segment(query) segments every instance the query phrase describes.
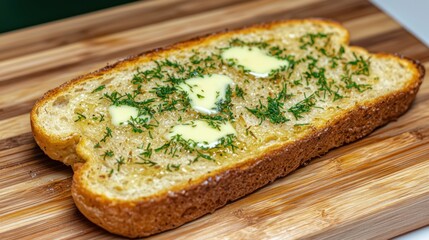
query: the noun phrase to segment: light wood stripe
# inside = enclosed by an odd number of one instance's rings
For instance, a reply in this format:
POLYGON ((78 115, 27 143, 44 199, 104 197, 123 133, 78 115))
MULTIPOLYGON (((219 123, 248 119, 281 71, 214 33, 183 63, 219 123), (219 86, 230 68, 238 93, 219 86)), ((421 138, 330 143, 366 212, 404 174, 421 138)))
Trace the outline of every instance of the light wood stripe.
POLYGON ((27 132, 29 133, 26 133, 9 138, 1 140, 0 141, 0 157, 4 151, 2 150, 5 150, 13 148, 20 146, 24 146, 28 144, 31 144, 34 148, 35 146, 35 145, 30 143, 34 143, 34 141, 33 136, 31 132, 27 132))
POLYGON ((82 15, 68 19, 45 24, 5 34, 0 36, 0 60, 11 58, 64 45, 83 40, 112 33, 171 19, 228 6, 243 2, 246 0, 228 0, 206 1, 203 5, 197 1, 177 0, 162 0, 160 1, 142 1, 89 14, 82 15))
POLYGON ((3 120, 0 121, 0 140, 12 137, 26 133, 30 132, 31 130, 29 113, 25 114, 3 120))
MULTIPOLYGON (((352 44, 363 46, 374 52, 395 52, 420 59, 429 70, 429 50, 393 20, 366 1, 355 0, 335 2, 319 0, 292 1, 268 0, 245 1, 241 0, 229 0, 209 1, 202 5, 200 1, 170 0, 137 2, 133 4, 6 34, 0 35, 0 223, 0 235, 2 239, 117 239, 90 222, 77 211, 70 196, 72 169, 45 156, 32 139, 29 123, 29 112, 35 100, 48 90, 79 75, 102 67, 118 58, 226 28, 235 28, 254 23, 288 18, 327 17, 341 22, 350 30, 352 44), (181 8, 170 9, 173 3, 180 3, 181 8), (134 21, 122 21, 131 17, 134 21)), ((427 185, 429 178, 429 127, 428 123, 429 115, 429 76, 427 76, 411 109, 396 121, 376 130, 373 134, 359 141, 331 151, 293 174, 270 185, 213 213, 177 229, 155 236, 154 239, 199 239, 286 238, 341 239, 350 238, 391 237, 429 223, 429 191, 427 185)))
POLYGON ((346 28, 350 30, 351 34, 351 38, 353 41, 357 41, 361 39, 370 38, 376 35, 380 35, 384 33, 400 29, 401 27, 399 24, 383 13, 376 13, 367 16, 351 20, 352 21, 347 21, 343 23, 346 28), (384 26, 380 29, 380 25, 384 26))

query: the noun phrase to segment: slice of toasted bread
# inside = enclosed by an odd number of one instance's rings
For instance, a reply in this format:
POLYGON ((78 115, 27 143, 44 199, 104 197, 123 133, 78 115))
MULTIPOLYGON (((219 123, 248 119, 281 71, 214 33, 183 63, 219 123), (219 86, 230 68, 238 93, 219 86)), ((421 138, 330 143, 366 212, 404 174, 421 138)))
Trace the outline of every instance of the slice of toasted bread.
POLYGON ((416 62, 389 54, 371 54, 361 48, 348 46, 349 35, 346 29, 336 23, 324 20, 289 20, 216 34, 181 43, 126 59, 93 73, 82 76, 46 93, 36 104, 31 113, 31 123, 35 139, 46 154, 74 168, 72 195, 79 210, 89 219, 110 232, 130 237, 146 236, 176 227, 210 212, 275 180, 290 173, 306 161, 325 153, 330 149, 361 138, 380 126, 398 117, 408 109, 415 97, 424 75, 424 69, 416 62), (209 96, 208 91, 214 91, 211 85, 203 90, 192 84, 206 80, 212 84, 217 75, 233 81, 224 89, 216 91, 216 105, 205 112, 195 106, 199 100, 209 96), (229 134, 208 141, 209 132, 220 132, 221 127, 229 127, 229 134), (181 133, 175 132, 178 125, 184 128, 181 133), (190 131, 197 137, 188 137, 190 131), (201 93, 196 95, 192 89, 201 93))

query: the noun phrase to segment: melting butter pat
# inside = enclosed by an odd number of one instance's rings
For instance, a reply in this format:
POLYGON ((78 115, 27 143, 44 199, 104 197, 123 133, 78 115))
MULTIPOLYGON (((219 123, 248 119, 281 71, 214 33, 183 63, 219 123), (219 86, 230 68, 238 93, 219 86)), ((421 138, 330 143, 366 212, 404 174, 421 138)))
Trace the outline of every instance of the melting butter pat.
POLYGON ((119 106, 111 105, 108 110, 110 115, 112 124, 116 126, 125 125, 126 125, 128 121, 132 118, 144 118, 148 119, 150 117, 146 116, 138 116, 139 113, 137 108, 125 105, 121 105, 119 106))
POLYGON ((235 60, 238 65, 242 65, 245 69, 249 70, 251 74, 257 77, 267 77, 271 71, 275 70, 282 67, 288 66, 289 62, 286 60, 281 60, 275 57, 269 55, 264 51, 256 47, 232 47, 222 52, 222 59, 231 59, 235 60))
POLYGON ((200 120, 196 120, 189 122, 174 126, 168 134, 167 137, 171 140, 174 136, 179 135, 186 140, 191 140, 197 143, 197 146, 207 148, 211 148, 215 147, 219 144, 221 139, 226 136, 231 134, 236 135, 236 131, 235 130, 230 122, 222 123, 219 125, 219 129, 216 129, 209 125, 206 121, 200 120))
POLYGON ((187 93, 191 103, 192 108, 199 112, 206 114, 213 114, 218 112, 216 103, 221 100, 225 99, 226 89, 227 91, 228 85, 235 83, 228 76, 217 74, 211 75, 206 75, 202 77, 191 78, 187 80, 183 83, 178 86, 187 93))

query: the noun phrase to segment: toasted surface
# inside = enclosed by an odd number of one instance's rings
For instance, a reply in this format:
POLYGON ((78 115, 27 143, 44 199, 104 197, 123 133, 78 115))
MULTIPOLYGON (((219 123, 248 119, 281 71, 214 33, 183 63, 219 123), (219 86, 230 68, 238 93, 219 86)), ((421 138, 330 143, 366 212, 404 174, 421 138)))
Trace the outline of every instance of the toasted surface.
POLYGON ((240 30, 222 33, 178 44, 162 50, 154 51, 119 62, 114 65, 71 81, 49 92, 37 102, 31 114, 31 122, 36 141, 50 157, 72 166, 75 171, 72 189, 74 199, 79 209, 92 221, 112 232, 131 237, 145 236, 178 226, 218 208, 294 170, 304 162, 342 144, 361 138, 377 127, 400 116, 410 105, 416 94, 424 73, 421 67, 412 61, 388 54, 370 54, 361 48, 348 46, 349 33, 338 24, 323 20, 293 20, 256 26, 240 30), (234 83, 230 88, 230 102, 226 101, 219 105, 220 113, 212 115, 201 114, 192 108, 178 85, 191 77, 221 74, 232 79, 234 83), (209 149, 192 147, 166 137, 173 127, 181 123, 203 119, 208 116, 217 116, 234 127, 236 134, 225 143, 209 149), (254 76, 238 64, 222 58, 223 51, 237 47, 257 47, 269 55, 288 62, 288 66, 263 77, 254 76), (136 106, 136 102, 151 120, 133 127, 130 123, 117 126, 112 123, 109 107, 116 104, 136 106), (131 100, 126 94, 134 95, 131 100))

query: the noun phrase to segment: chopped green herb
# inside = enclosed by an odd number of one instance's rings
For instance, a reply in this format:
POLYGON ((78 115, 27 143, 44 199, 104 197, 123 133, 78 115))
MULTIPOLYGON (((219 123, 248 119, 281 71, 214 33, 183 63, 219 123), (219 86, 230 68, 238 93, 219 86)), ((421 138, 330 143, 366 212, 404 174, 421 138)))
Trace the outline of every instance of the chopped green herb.
MULTIPOLYGON (((150 159, 152 155, 153 151, 153 149, 151 147, 151 143, 149 143, 142 153, 140 155, 144 156, 146 158, 150 159)), ((142 144, 142 148, 144 147, 142 144)))
POLYGON ((99 117, 98 117, 94 115, 93 114, 92 120, 100 122, 104 121, 104 115, 100 113, 99 112, 99 117))
POLYGON ((171 172, 174 171, 178 171, 180 168, 181 164, 169 164, 171 163, 167 164, 166 170, 171 172))
POLYGON ((108 172, 108 177, 111 177, 114 171, 114 169, 111 169, 109 173, 108 172))
POLYGON ((346 65, 346 69, 348 66, 352 66, 353 74, 357 75, 361 75, 369 76, 369 72, 370 60, 369 58, 365 60, 364 60, 362 56, 359 56, 359 57, 354 53, 353 52, 354 59, 355 57, 354 61, 349 61, 346 65))
POLYGON ((104 115, 102 114, 98 114, 100 115, 99 122, 105 121, 104 120, 104 115))
POLYGON ((80 121, 84 119, 86 119, 86 115, 85 117, 84 115, 80 113, 76 113, 77 115, 77 119, 73 122, 77 122, 80 121))
POLYGON ((176 153, 185 151, 191 153, 192 153, 196 150, 198 143, 190 139, 188 140, 185 139, 179 134, 172 137, 171 138, 168 142, 159 147, 155 149, 155 152, 159 152, 164 151, 164 154, 167 154, 172 156, 173 157, 177 157, 176 153))
POLYGON ((198 151, 197 152, 197 156, 191 161, 190 161, 188 165, 192 163, 196 162, 201 158, 212 161, 214 161, 214 160, 210 155, 204 154, 198 151))
POLYGON ((328 36, 328 34, 320 33, 320 32, 315 34, 311 33, 308 33, 301 37, 300 40, 301 43, 300 48, 306 50, 308 46, 313 46, 315 43, 317 39, 321 39, 329 37, 328 36))
POLYGON ((111 150, 106 150, 103 155, 100 156, 103 156, 103 160, 105 160, 107 156, 108 157, 113 157, 114 156, 114 152, 111 150))
POLYGON ((263 49, 267 48, 269 45, 268 43, 260 41, 256 41, 248 42, 242 40, 238 38, 232 38, 229 43, 230 47, 241 46, 252 46, 257 47, 263 49))
POLYGON ((359 84, 352 80, 353 75, 343 75, 342 74, 341 79, 345 84, 345 87, 348 89, 353 89, 353 88, 359 91, 359 92, 363 92, 367 90, 372 88, 370 84, 359 84))
POLYGON ((104 132, 104 137, 99 141, 102 142, 106 142, 106 141, 108 137, 112 137, 112 130, 108 127, 106 127, 106 132, 104 132))
POLYGON ((141 162, 135 162, 135 164, 138 164, 147 165, 151 167, 158 165, 159 164, 155 162, 148 159, 145 159, 139 156, 139 158, 143 161, 141 162))
MULTIPOLYGON (((224 137, 223 137, 219 140, 219 144, 215 147, 218 148, 230 148, 232 152, 236 152, 235 151, 238 147, 234 144, 236 140, 236 136, 233 134, 229 134, 224 137)), ((213 160, 211 159, 210 159, 208 160, 213 160)))
POLYGON ((227 115, 229 120, 233 120, 234 118, 234 116, 232 110, 232 98, 231 100, 232 92, 231 88, 228 84, 228 86, 225 93, 225 99, 220 99, 216 104, 217 107, 219 111, 220 112, 227 115))
POLYGON ((165 99, 170 95, 176 92, 177 89, 173 86, 166 85, 168 86, 158 86, 152 89, 154 90, 150 92, 155 92, 155 93, 159 98, 164 99, 165 99))
POLYGON ((93 93, 101 91, 104 89, 105 89, 105 85, 100 85, 100 86, 94 89, 91 93, 93 93))
POLYGON ((288 111, 292 113, 294 116, 296 120, 303 118, 302 115, 303 113, 307 113, 311 111, 312 107, 314 107, 316 104, 316 95, 314 94, 310 95, 312 96, 307 97, 303 100, 299 102, 290 108, 289 109, 288 111))
POLYGON ((116 163, 117 165, 117 170, 119 173, 121 165, 125 164, 125 158, 122 156, 120 156, 119 159, 115 159, 116 161, 115 165, 116 163))
POLYGON ((235 95, 238 97, 242 98, 244 101, 244 94, 245 94, 242 88, 240 88, 237 84, 235 87, 235 95))
POLYGON ((229 119, 226 117, 224 117, 220 115, 207 115, 199 114, 199 118, 206 121, 210 127, 211 127, 220 131, 220 125, 225 123, 229 119))
POLYGON ((255 108, 250 108, 246 107, 246 109, 260 120, 260 125, 265 119, 269 119, 271 123, 278 124, 287 122, 289 119, 285 117, 283 108, 284 106, 284 101, 290 97, 290 96, 287 92, 286 84, 284 84, 282 89, 275 98, 269 97, 267 99, 267 105, 262 104, 261 100, 259 100, 259 105, 255 108))

